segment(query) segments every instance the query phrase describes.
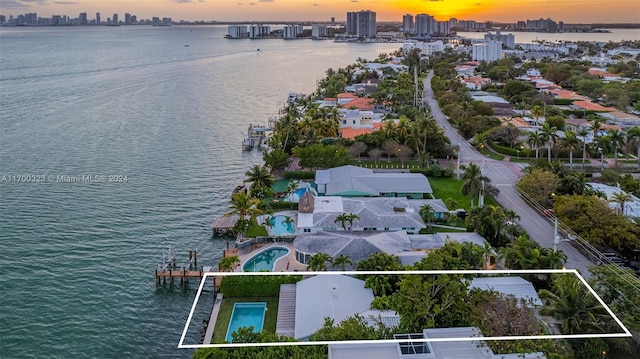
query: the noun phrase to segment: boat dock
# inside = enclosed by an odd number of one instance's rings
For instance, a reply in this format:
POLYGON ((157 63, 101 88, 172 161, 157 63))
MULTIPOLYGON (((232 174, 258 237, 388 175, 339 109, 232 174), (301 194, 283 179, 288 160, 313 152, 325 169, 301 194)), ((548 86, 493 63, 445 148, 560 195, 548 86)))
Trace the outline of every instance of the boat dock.
POLYGON ((268 145, 266 144, 268 136, 267 133, 272 131, 276 121, 275 118, 270 118, 268 124, 260 124, 256 125, 250 124, 248 128, 246 137, 243 139, 242 144, 243 150, 249 150, 253 149, 256 145, 259 147, 268 145))
POLYGON ((162 285, 166 285, 168 280, 170 286, 174 286, 176 277, 180 279, 180 285, 183 286, 189 285, 189 278, 198 278, 199 280, 203 278, 205 272, 211 272, 211 267, 202 266, 198 269, 197 260, 197 250, 189 250, 189 262, 186 264, 178 265, 176 259, 175 251, 169 248, 166 258, 163 252, 163 262, 159 264, 155 271, 156 287, 160 287, 162 285))

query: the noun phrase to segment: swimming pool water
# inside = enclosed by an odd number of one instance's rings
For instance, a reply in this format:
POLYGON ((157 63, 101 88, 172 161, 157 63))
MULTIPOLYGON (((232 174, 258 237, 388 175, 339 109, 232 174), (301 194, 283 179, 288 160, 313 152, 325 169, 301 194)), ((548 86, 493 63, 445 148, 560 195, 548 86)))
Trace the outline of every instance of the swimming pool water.
POLYGON ((289 253, 289 249, 282 247, 273 247, 265 250, 255 255, 245 262, 243 266, 243 271, 248 272, 256 272, 262 270, 274 271, 275 262, 281 257, 289 253))
POLYGON ((295 233, 295 228, 293 222, 286 222, 286 216, 279 215, 271 218, 270 221, 272 225, 272 230, 275 235, 286 235, 295 233))
POLYGON ((225 338, 226 342, 232 342, 232 333, 242 327, 246 327, 253 326, 253 331, 256 333, 261 331, 263 327, 266 308, 266 302, 236 302, 234 306, 225 338))

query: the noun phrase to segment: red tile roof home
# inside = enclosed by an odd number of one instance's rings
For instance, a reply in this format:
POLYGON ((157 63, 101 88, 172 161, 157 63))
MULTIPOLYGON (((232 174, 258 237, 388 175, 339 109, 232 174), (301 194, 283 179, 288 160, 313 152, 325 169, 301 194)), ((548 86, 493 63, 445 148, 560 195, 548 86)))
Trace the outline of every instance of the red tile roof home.
POLYGON ((512 125, 518 128, 530 128, 533 126, 520 117, 514 117, 512 118, 501 118, 500 120, 502 125, 505 126, 512 125))
POLYGON ((548 91, 550 93, 556 96, 555 97, 555 98, 560 99, 571 99, 582 100, 586 100, 587 98, 576 93, 577 92, 567 90, 560 88, 558 89, 552 89, 548 91))
POLYGON ((574 101, 572 105, 579 108, 580 109, 599 112, 610 112, 615 110, 614 108, 606 107, 600 105, 592 102, 590 101, 586 101, 583 100, 579 101, 574 101))
POLYGON ((337 99, 355 98, 359 97, 358 96, 352 93, 341 93, 337 95, 337 99))
POLYGON ((341 105, 342 108, 352 109, 353 108, 361 110, 370 110, 374 108, 373 101, 374 103, 374 99, 368 98, 357 98, 353 100, 352 100, 347 103, 341 105))
POLYGON ((622 129, 619 125, 613 124, 601 124, 599 130, 603 130, 610 131, 608 130, 617 131, 621 131, 622 129))
POLYGON ((603 69, 595 68, 590 68, 588 71, 589 74, 596 75, 600 77, 617 77, 617 75, 610 73, 603 69))
POLYGON ((369 128, 360 128, 356 129, 347 127, 348 128, 344 128, 340 129, 340 137, 348 139, 353 139, 359 135, 367 134, 371 133, 375 131, 375 129, 369 128))

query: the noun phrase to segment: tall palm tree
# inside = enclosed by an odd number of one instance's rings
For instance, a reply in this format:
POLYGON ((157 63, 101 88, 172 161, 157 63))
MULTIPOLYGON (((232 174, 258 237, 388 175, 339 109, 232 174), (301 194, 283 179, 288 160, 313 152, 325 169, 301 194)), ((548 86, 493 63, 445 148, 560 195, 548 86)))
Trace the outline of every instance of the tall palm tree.
POLYGON ((309 258, 307 263, 308 267, 308 270, 313 271, 327 271, 327 263, 331 263, 332 259, 328 254, 320 252, 313 255, 309 258))
POLYGON ((351 230, 353 226, 353 222, 356 220, 359 220, 360 218, 357 214, 351 213, 349 213, 346 217, 346 219, 349 223, 349 230, 351 230))
POLYGON ((353 263, 350 258, 349 256, 342 254, 341 255, 337 257, 332 259, 332 265, 335 267, 340 267, 342 271, 345 271, 347 265, 352 265, 353 263))
POLYGON ((637 154, 636 152, 638 167, 639 171, 640 169, 640 126, 637 126, 632 128, 627 131, 627 140, 630 142, 635 144, 636 146, 637 154))
POLYGON ((423 221, 424 221, 431 229, 432 223, 435 219, 435 212, 433 208, 428 204, 425 204, 420 207, 419 212, 423 221))
POLYGON ((529 133, 529 136, 527 142, 531 147, 535 148, 536 154, 536 159, 540 158, 539 157, 539 147, 543 144, 545 143, 545 139, 544 134, 543 134, 537 130, 536 131, 529 133))
POLYGON ((340 222, 341 226, 342 226, 343 230, 346 230, 346 223, 348 220, 348 216, 346 213, 342 213, 338 215, 334 221, 334 223, 336 223, 340 222))
POLYGON ((539 117, 543 116, 544 114, 544 108, 538 105, 534 105, 531 109, 530 111, 532 116, 535 118, 537 124, 539 117))
POLYGON ((561 144, 562 148, 569 150, 570 154, 570 168, 573 169, 573 151, 578 148, 578 146, 580 142, 576 136, 575 132, 569 131, 568 130, 564 132, 565 136, 561 141, 561 144))
POLYGON ((547 122, 545 122, 542 127, 541 130, 544 139, 544 143, 547 144, 548 156, 548 161, 551 162, 551 149, 553 145, 554 145, 557 138, 557 127, 553 126, 552 126, 547 122))
POLYGON ((246 178, 243 182, 250 182, 250 192, 255 196, 259 198, 264 198, 272 192, 271 186, 274 184, 275 180, 269 169, 266 165, 261 166, 259 165, 253 165, 245 174, 246 178))
POLYGON ((614 165, 617 169, 617 159, 618 149, 619 147, 623 147, 625 143, 625 133, 620 131, 614 130, 610 130, 606 136, 608 137, 610 141, 612 146, 614 147, 614 165))
POLYGON ((248 194, 242 191, 232 195, 231 204, 229 208, 232 211, 230 211, 224 215, 233 215, 235 214, 239 215, 241 220, 246 220, 254 217, 262 212, 261 210, 257 208, 260 202, 259 199, 252 197, 248 194))
POLYGON ((545 268, 553 269, 557 269, 562 267, 568 258, 566 254, 561 250, 556 250, 554 251, 548 248, 543 248, 542 252, 544 265, 545 268))
POLYGON ((631 194, 626 193, 621 191, 614 193, 612 198, 609 201, 617 204, 618 213, 622 215, 624 215, 625 209, 625 204, 631 201, 632 199, 631 194))
POLYGON ((563 330, 563 334, 574 334, 601 333, 608 317, 606 311, 575 275, 564 274, 556 274, 552 275, 553 285, 552 291, 544 289, 540 290, 539 294, 541 298, 546 299, 545 305, 540 312, 543 315, 549 315, 561 321, 561 325, 563 330))
POLYGON ((474 208, 474 201, 477 196, 481 193, 483 185, 483 180, 486 186, 490 181, 488 177, 482 174, 479 166, 475 163, 471 163, 464 168, 464 172, 461 178, 463 182, 461 189, 462 195, 470 195, 471 201, 471 207, 474 208))
MULTIPOLYGON (((582 128, 584 129, 579 130, 577 134, 577 135, 581 137, 582 142, 583 146, 583 153, 582 164, 583 168, 585 167, 586 155, 586 136, 587 136, 589 132, 586 128, 582 128)), ((640 169, 640 164, 639 167, 640 169)))

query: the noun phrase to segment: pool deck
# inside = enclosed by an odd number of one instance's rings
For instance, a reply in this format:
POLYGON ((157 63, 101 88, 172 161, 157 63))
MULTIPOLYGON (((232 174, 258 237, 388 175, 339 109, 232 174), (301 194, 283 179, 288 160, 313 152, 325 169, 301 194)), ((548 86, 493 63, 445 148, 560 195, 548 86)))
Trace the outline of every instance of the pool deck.
POLYGON ((242 271, 242 267, 246 261, 259 252, 267 248, 274 247, 285 247, 289 249, 289 253, 286 255, 278 259, 275 264, 274 272, 285 272, 302 271, 306 270, 306 266, 297 262, 295 258, 295 249, 291 243, 276 242, 274 243, 268 243, 254 244, 250 246, 239 249, 238 256, 241 262, 241 264, 235 268, 235 271, 240 272, 242 271))

